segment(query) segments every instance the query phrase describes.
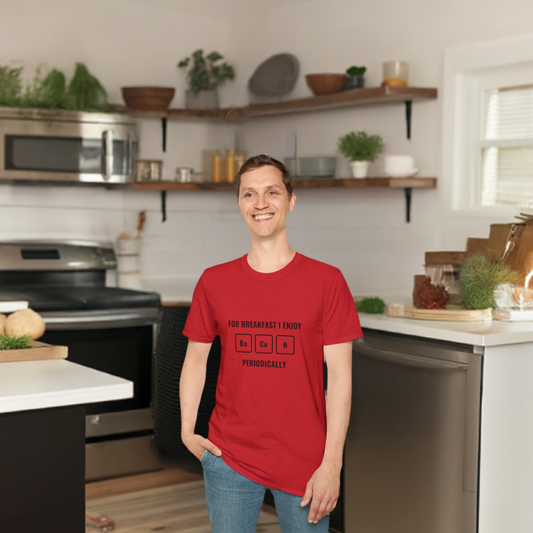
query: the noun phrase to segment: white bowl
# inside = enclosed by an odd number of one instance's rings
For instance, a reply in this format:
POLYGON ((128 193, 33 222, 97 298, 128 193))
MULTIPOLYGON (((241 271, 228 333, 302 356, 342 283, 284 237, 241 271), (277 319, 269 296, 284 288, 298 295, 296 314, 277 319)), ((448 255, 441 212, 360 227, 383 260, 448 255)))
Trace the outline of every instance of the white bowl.
POLYGON ((385 173, 388 177, 395 178, 401 178, 410 177, 416 174, 419 170, 418 168, 413 168, 413 169, 402 171, 385 171, 385 173))

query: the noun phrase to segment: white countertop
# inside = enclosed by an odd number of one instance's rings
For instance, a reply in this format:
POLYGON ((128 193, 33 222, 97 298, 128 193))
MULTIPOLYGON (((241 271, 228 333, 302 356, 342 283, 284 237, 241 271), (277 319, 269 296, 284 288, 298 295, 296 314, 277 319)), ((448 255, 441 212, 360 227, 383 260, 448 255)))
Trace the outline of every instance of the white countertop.
POLYGON ((359 316, 362 327, 371 329, 435 339, 472 345, 483 346, 495 346, 520 343, 533 342, 533 322, 509 322, 497 320, 489 320, 473 322, 460 322, 425 320, 360 313, 359 316))
POLYGON ((21 411, 90 403, 131 398, 133 394, 133 383, 124 379, 117 377, 65 360, 44 360, 40 361, 6 362, 0 363, 0 413, 21 411))

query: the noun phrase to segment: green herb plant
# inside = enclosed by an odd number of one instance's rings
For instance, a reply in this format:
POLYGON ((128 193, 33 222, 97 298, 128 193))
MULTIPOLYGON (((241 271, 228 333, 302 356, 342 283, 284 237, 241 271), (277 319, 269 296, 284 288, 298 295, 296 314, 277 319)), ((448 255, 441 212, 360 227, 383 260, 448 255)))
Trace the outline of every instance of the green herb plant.
POLYGON ((97 79, 91 75, 89 71, 85 65, 77 62, 75 72, 66 91, 64 99, 64 105, 66 109, 93 111, 98 110, 104 111, 107 107, 107 93, 97 79))
POLYGON ((0 334, 0 350, 26 349, 30 348, 33 346, 31 337, 27 335, 19 336, 19 337, 0 334))
POLYGON ((339 138, 338 143, 339 152, 346 156, 352 161, 368 161, 373 162, 378 154, 383 150, 383 145, 382 138, 378 135, 369 136, 363 131, 356 132, 351 132, 339 138))
POLYGON ((5 106, 17 106, 20 104, 21 94, 23 83, 21 77, 22 71, 22 67, 12 68, 5 66, 0 66, 0 105, 5 106))
POLYGON ((65 75, 60 71, 53 68, 45 77, 40 68, 37 68, 32 79, 24 86, 22 79, 22 67, 18 68, 0 67, 0 105, 15 107, 40 108, 47 109, 64 109, 84 111, 107 111, 107 93, 98 80, 92 76, 85 65, 81 63, 76 63, 75 72, 67 88, 65 75))
POLYGON ((483 255, 479 254, 467 258, 461 266, 459 270, 459 286, 462 299, 462 307, 465 309, 486 309, 495 307, 494 289, 499 285, 506 283, 511 283, 517 278, 518 274, 508 266, 503 264, 499 261, 491 261, 483 255))
POLYGON ((365 298, 356 302, 356 309, 360 312, 371 314, 382 314, 385 308, 385 304, 383 300, 379 298, 375 297, 365 298))
POLYGON ((56 108, 61 107, 64 101, 66 80, 64 74, 56 69, 51 70, 44 78, 41 72, 41 68, 37 68, 33 79, 27 84, 23 95, 19 104, 22 107, 39 108, 56 108))
POLYGON ((225 62, 219 63, 224 57, 215 51, 204 57, 203 50, 200 49, 195 51, 192 55, 184 59, 178 63, 178 68, 185 68, 189 67, 187 73, 190 89, 196 94, 203 90, 213 90, 217 88, 219 84, 228 79, 233 80, 235 76, 233 67, 225 62))
POLYGON ((364 75, 366 71, 366 67, 350 66, 346 71, 347 76, 359 77, 364 75))

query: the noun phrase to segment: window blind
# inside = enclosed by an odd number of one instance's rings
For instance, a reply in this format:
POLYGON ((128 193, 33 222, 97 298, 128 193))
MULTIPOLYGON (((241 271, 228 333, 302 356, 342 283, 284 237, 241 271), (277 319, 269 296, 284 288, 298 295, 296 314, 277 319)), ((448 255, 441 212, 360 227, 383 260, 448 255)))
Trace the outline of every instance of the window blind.
POLYGON ((521 205, 533 201, 533 84, 522 86, 486 90, 484 96, 482 133, 480 145, 482 157, 481 171, 482 185, 482 205, 488 206, 505 205, 521 205))

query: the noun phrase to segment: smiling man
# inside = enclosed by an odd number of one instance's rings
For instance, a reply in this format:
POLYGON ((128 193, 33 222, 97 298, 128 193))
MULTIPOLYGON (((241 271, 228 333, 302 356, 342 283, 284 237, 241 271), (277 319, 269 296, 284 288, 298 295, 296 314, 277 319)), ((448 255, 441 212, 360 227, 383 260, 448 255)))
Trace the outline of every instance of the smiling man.
POLYGON ((343 452, 351 405, 351 362, 352 340, 362 336, 355 306, 346 282, 338 269, 296 253, 288 244, 286 226, 288 216, 296 203, 291 176, 283 164, 266 154, 248 158, 237 174, 236 184, 239 209, 251 234, 251 251, 239 259, 207 269, 198 282, 184 333, 189 341, 180 383, 183 443, 202 462, 208 509, 213 533, 251 533, 255 531, 266 488, 272 490, 282 533, 328 532, 330 513, 336 505, 339 492, 343 452), (207 357, 216 334, 220 336, 222 349, 215 408, 210 419, 208 439, 194 433, 197 413, 205 381, 207 357), (324 358, 328 369, 327 401, 324 393, 323 366, 324 358))

